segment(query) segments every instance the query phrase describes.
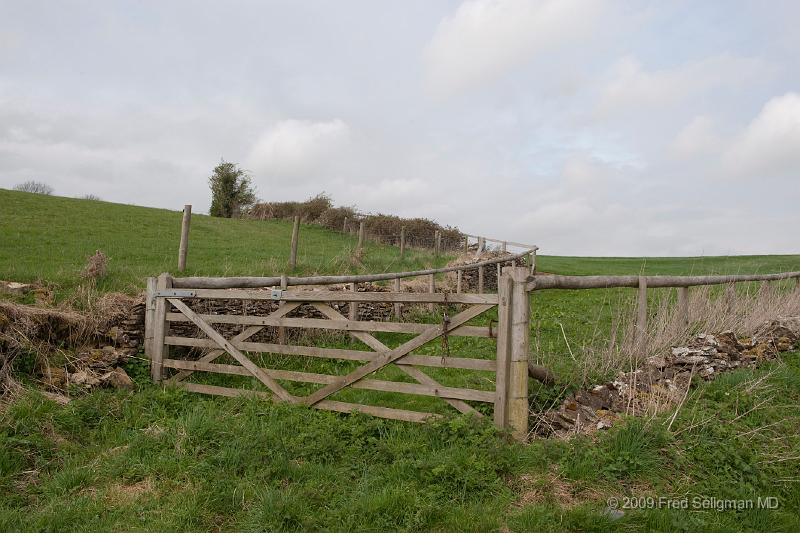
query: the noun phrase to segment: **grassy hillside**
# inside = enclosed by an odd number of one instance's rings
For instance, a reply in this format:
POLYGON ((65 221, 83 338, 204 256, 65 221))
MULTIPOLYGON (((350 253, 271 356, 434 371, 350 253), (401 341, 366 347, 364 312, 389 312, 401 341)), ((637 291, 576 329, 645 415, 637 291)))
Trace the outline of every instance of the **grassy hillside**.
MULTIPOLYGON (((99 249, 109 257, 108 277, 100 282, 98 290, 136 291, 144 288, 144 278, 168 271, 175 274, 182 216, 180 212, 97 201, 38 195, 0 189, 0 278, 26 282, 41 280, 57 284, 65 295, 80 282, 80 273, 88 257, 99 249)), ((223 219, 194 214, 192 218, 187 270, 184 275, 224 276, 229 275, 279 275, 287 271, 292 224, 284 221, 263 221, 223 219)), ((412 250, 401 260, 398 248, 367 242, 362 262, 355 264, 350 260, 357 238, 311 225, 302 225, 298 250, 298 274, 358 272, 378 272, 405 269, 419 269, 446 262, 445 258, 435 259, 429 252, 412 250)))
MULTIPOLYGON (((800 530, 800 483, 796 482, 800 453, 800 354, 794 353, 757 371, 736 371, 694 390, 672 420, 672 412, 647 420, 631 420, 597 436, 568 441, 539 441, 529 446, 513 445, 487 425, 456 416, 433 424, 419 425, 282 406, 255 400, 209 398, 151 385, 145 360, 134 360, 126 367, 137 383, 137 392, 98 391, 85 395, 76 390, 71 404, 62 407, 33 391, 23 392, 11 405, 0 409, 0 531, 236 530, 585 531, 800 530), (738 500, 778 497, 778 510, 629 509, 615 522, 607 513, 607 498, 677 499, 696 497, 738 500)), ((146 276, 175 269, 181 213, 177 212, 0 190, 0 279, 54 282, 62 298, 76 291, 86 258, 99 248, 110 257, 109 276, 98 285, 99 290, 139 291, 146 276)), ((578 386, 588 343, 607 343, 613 316, 624 313, 635 290, 541 291, 532 295, 532 357, 556 370, 566 388, 578 386)), ((285 222, 224 220, 194 215, 188 275, 272 275, 285 272, 291 229, 285 222)), ((800 256, 677 258, 578 258, 539 256, 540 270, 565 274, 687 274, 800 270, 800 256)), ((396 248, 368 243, 363 264, 350 263, 354 238, 312 226, 302 227, 299 258, 301 273, 373 272, 420 268, 446 261, 415 251, 401 262, 396 248)), ((450 413, 434 398, 346 389, 336 399, 450 413)), ((257 360, 274 368, 341 374, 356 363, 264 356, 257 360)), ((443 369, 425 369, 446 386, 492 387, 491 376, 443 369)), ((493 340, 453 337, 448 345, 454 354, 494 358, 493 340)), ((531 402, 543 406, 564 396, 564 388, 532 387, 531 402)), ((253 379, 205 375, 205 382, 258 388, 253 379)), ((19 380, 34 385, 26 373, 43 354, 31 353, 19 359, 19 380)), ((351 342, 332 336, 323 339, 327 346, 353 348, 351 342)), ((376 334, 388 346, 397 346, 403 335, 376 334)), ((442 355, 440 343, 432 343, 415 353, 442 355)), ((388 368, 377 377, 395 381, 405 377, 388 368)), ((307 385, 286 383, 295 394, 308 393, 307 385)), ((497 320, 490 312, 474 323, 497 320)), ((654 299, 669 292, 652 290, 654 299)))

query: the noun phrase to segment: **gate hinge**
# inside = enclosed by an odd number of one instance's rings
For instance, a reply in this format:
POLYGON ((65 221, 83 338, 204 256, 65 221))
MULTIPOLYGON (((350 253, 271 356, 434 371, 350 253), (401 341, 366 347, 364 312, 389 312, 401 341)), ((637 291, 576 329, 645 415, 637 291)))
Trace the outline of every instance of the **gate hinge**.
POLYGON ((154 297, 175 298, 192 298, 196 296, 196 292, 191 290, 169 289, 165 289, 163 290, 159 290, 154 293, 154 297))

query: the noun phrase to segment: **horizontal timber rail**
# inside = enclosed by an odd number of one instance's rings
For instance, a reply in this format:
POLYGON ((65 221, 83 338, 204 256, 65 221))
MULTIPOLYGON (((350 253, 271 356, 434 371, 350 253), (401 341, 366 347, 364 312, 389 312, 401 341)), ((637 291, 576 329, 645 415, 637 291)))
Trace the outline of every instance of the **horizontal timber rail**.
POLYGON ((777 281, 796 278, 800 278, 800 272, 786 272, 784 273, 736 275, 680 276, 574 276, 552 275, 534 275, 528 277, 527 290, 562 289, 586 289, 628 287, 634 288, 639 287, 642 279, 648 288, 685 287, 759 281, 777 281))
MULTIPOLYGON (((482 267, 515 260, 532 254, 537 248, 532 248, 521 253, 508 255, 484 261, 456 266, 414 271, 360 275, 320 276, 300 277, 285 277, 286 286, 309 285, 322 285, 384 281, 397 279, 476 269, 482 267)), ((172 288, 211 289, 236 288, 262 288, 276 286, 282 283, 281 275, 270 277, 194 277, 172 278, 172 288)), ((347 300, 353 300, 352 296, 348 296, 347 300)))

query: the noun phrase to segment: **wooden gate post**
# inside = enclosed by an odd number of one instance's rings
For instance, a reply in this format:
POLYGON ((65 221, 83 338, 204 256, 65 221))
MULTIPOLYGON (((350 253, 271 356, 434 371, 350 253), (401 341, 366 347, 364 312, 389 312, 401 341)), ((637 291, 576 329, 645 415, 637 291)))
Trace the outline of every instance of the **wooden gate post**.
POLYGON ((189 203, 184 206, 182 221, 181 234, 179 247, 178 270, 182 272, 185 271, 188 251, 189 233, 192 207, 189 203))
POLYGON ((508 425, 514 438, 521 441, 527 440, 529 411, 528 394, 528 369, 530 326, 530 307, 529 294, 526 288, 527 279, 529 274, 528 267, 510 267, 509 272, 513 282, 511 293, 510 334, 510 354, 508 383, 509 387, 508 398, 508 425))
POLYGON ((299 231, 300 219, 299 215, 294 217, 292 232, 290 258, 289 265, 292 270, 296 269, 297 259, 297 252, 299 236, 299 231))
MULTIPOLYGON (((154 382, 160 382, 162 379, 163 371, 162 362, 165 356, 168 356, 168 347, 163 344, 170 324, 166 320, 166 314, 168 305, 165 298, 159 296, 155 301, 155 307, 153 329, 151 366, 151 377, 154 382)), ((156 287, 159 291, 172 288, 172 277, 167 273, 162 273, 158 278, 156 287)))
POLYGON ((157 279, 154 277, 148 277, 147 279, 145 321, 145 329, 144 344, 145 354, 148 359, 152 360, 153 352, 153 331, 155 320, 155 293, 157 289, 157 279))
POLYGON ((496 371, 494 417, 495 426, 500 429, 508 428, 509 373, 510 365, 510 339, 511 333, 510 320, 513 280, 508 267, 504 267, 498 281, 498 319, 496 349, 496 371))

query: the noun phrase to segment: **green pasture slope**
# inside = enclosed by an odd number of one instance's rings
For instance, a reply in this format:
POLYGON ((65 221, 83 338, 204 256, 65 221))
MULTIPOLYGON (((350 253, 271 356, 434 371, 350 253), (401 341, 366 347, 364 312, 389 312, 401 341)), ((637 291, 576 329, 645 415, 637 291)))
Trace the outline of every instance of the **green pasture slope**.
MULTIPOLYGON (((31 389, 0 409, 0 531, 138 531, 143 530, 350 531, 591 531, 800 530, 800 414, 800 354, 794 353, 755 372, 737 371, 694 389, 670 426, 671 413, 651 420, 630 420, 592 438, 513 445, 489 425, 463 417, 447 417, 433 424, 420 425, 303 409, 248 399, 209 398, 150 385, 145 361, 135 360, 126 367, 138 385, 135 393, 104 391, 75 395, 70 405, 60 406, 31 389), (753 502, 755 509, 695 509, 710 499, 753 502), (614 521, 606 508, 609 497, 634 507, 614 521), (777 497, 778 509, 758 509, 758 498, 777 497)), ((97 289, 138 292, 146 276, 174 270, 180 221, 179 212, 0 190, 0 279, 51 282, 60 300, 69 300, 81 283, 79 274, 87 256, 100 248, 110 257, 109 274, 97 289)), ((634 292, 622 291, 546 291, 532 296, 534 357, 557 370, 563 382, 575 387, 583 342, 607 334, 612 312, 634 292)), ((283 222, 221 220, 194 215, 188 275, 269 275, 282 272, 287 261, 291 227, 283 222)), ((577 258, 540 256, 540 270, 565 274, 720 273, 800 270, 800 256, 713 258, 577 258)), ((447 261, 416 251, 401 262, 395 248, 369 244, 362 265, 348 260, 355 239, 312 226, 302 227, 300 251, 300 273, 376 272, 427 267, 447 261)), ((434 399, 357 390, 340 392, 338 399, 449 413, 434 399)), ((260 362, 278 368, 333 373, 349 371, 353 363, 263 356, 260 362)), ((491 388, 490 376, 474 372, 425 369, 444 384, 491 388)), ((492 358, 490 339, 450 338, 452 353, 492 358)), ((39 354, 17 358, 16 375, 23 384, 34 385, 30 370, 39 354)), ((531 400, 539 406, 558 399, 565 391, 532 386, 531 400)), ((258 388, 250 379, 202 375, 205 382, 258 388)), ((352 348, 351 340, 328 335, 316 342, 352 348)), ((394 346, 407 337, 379 333, 382 341, 394 346)), ((312 391, 312 385, 287 384, 298 395, 312 391)), ((442 346, 435 342, 418 353, 442 354, 442 346)), ((406 376, 386 370, 379 377, 401 381, 406 376)))

